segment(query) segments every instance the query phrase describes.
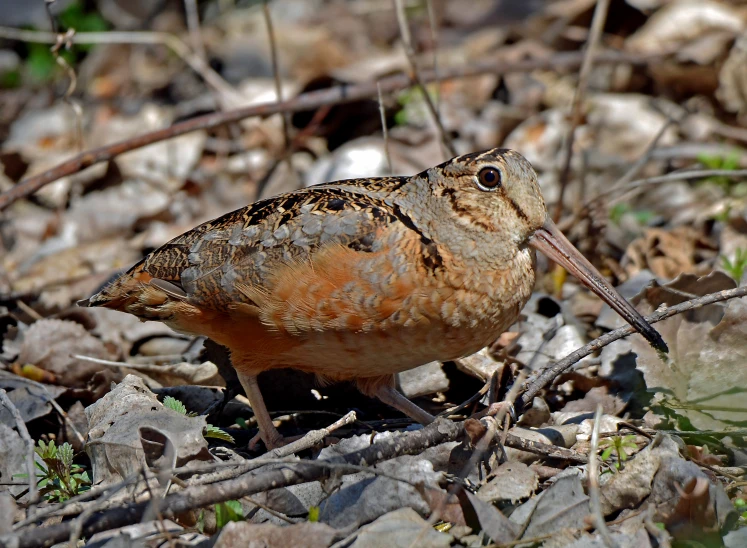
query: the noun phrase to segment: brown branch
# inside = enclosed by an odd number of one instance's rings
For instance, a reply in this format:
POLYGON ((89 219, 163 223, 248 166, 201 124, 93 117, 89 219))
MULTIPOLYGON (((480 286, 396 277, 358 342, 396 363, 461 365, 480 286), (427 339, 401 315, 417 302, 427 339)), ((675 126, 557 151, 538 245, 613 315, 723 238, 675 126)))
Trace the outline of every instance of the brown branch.
MULTIPOLYGON (((203 485, 191 486, 178 493, 169 495, 159 502, 158 509, 165 519, 183 512, 273 489, 324 479, 332 473, 346 475, 360 472, 366 467, 403 455, 420 454, 425 448, 456 440, 464 433, 463 424, 444 420, 438 420, 421 430, 401 433, 363 449, 343 456, 320 460, 283 462, 271 461, 277 465, 269 471, 266 467, 230 480, 203 485)), ((5 535, 0 535, 0 546, 12 545, 18 548, 47 547, 69 538, 73 522, 68 521, 46 527, 30 527, 5 535)), ((88 537, 96 533, 139 522, 152 501, 143 501, 125 505, 107 510, 86 520, 81 529, 81 534, 88 537)), ((564 448, 522 439, 517 436, 509 435, 506 442, 507 446, 533 452, 546 457, 569 460, 576 462, 585 462, 585 456, 564 448)), ((369 470, 376 474, 392 477, 377 470, 369 470)))
MULTIPOLYGON (((524 407, 528 406, 536 395, 544 388, 549 385, 560 375, 569 369, 581 359, 599 350, 617 340, 636 332, 631 326, 625 326, 607 333, 582 347, 555 363, 549 364, 538 373, 527 381, 524 386, 525 390, 520 399, 520 404, 524 407)), ((708 305, 747 295, 747 286, 742 286, 730 290, 726 290, 702 296, 656 312, 645 318, 648 323, 653 324, 678 314, 708 305)))
MULTIPOLYGON (((429 94, 419 70, 409 30, 407 17, 403 1, 401 0, 394 0, 395 10, 402 40, 406 56, 410 67, 412 78, 415 83, 420 90, 427 107, 436 126, 442 143, 450 156, 457 156, 457 153, 450 136, 443 125, 441 118, 429 94)), ((437 79, 438 77, 437 67, 433 66, 434 74, 437 79)))
POLYGON ((610 200, 610 205, 616 204, 632 194, 640 192, 644 187, 663 183, 696 179, 700 179, 712 177, 742 178, 747 177, 747 169, 730 170, 728 169, 704 169, 702 170, 690 170, 676 171, 668 174, 641 179, 630 182, 624 187, 611 188, 601 193, 596 197, 597 199, 617 192, 623 192, 623 195, 610 200))
MULTIPOLYGON (((328 476, 331 470, 344 475, 359 472, 361 465, 366 466, 402 455, 420 453, 424 448, 455 440, 462 431, 461 425, 447 421, 437 421, 421 430, 401 434, 346 455, 325 460, 293 462, 270 470, 263 469, 255 474, 248 474, 232 480, 191 487, 181 492, 168 496, 157 505, 164 517, 171 517, 182 512, 280 487, 318 480, 328 476), (353 465, 347 470, 344 465, 353 465)), ((139 522, 151 501, 146 501, 108 510, 87 520, 82 528, 83 535, 89 537, 95 533, 139 522)), ((0 536, 0 544, 13 545, 18 548, 47 547, 70 537, 71 522, 64 522, 47 527, 37 527, 10 535, 0 536)))
POLYGON ((380 84, 377 81, 377 86, 378 102, 381 125, 382 125, 382 134, 384 142, 384 146, 388 169, 388 175, 394 175, 390 151, 390 145, 388 129, 386 120, 385 107, 384 107, 380 84))
POLYGON ((563 447, 530 440, 508 433, 506 437, 505 446, 531 453, 547 458, 570 461, 581 464, 587 463, 587 457, 581 453, 563 447))
MULTIPOLYGON (((361 84, 342 86, 306 93, 286 101, 261 104, 229 111, 210 114, 198 117, 138 136, 84 152, 46 171, 23 180, 8 191, 0 195, 0 212, 16 201, 34 193, 47 184, 96 164, 109 161, 122 154, 148 145, 195 131, 209 129, 257 116, 267 116, 282 112, 296 112, 375 97, 378 91, 376 81, 361 84)), ((518 72, 527 72, 539 69, 563 70, 576 68, 581 63, 582 57, 578 52, 556 54, 545 58, 524 60, 516 62, 492 59, 466 67, 454 67, 440 70, 440 79, 447 80, 470 77, 488 73, 504 74, 518 72)), ((611 64, 620 63, 647 64, 661 57, 650 55, 634 55, 612 52, 597 57, 596 62, 611 64)), ((391 93, 411 86, 411 79, 406 75, 395 75, 379 81, 383 93, 391 93)), ((422 77, 424 82, 436 81, 433 71, 424 71, 422 77)))
MULTIPOLYGON (((70 39, 71 43, 96 45, 103 44, 154 45, 161 45, 166 47, 179 57, 198 74, 202 77, 205 82, 228 99, 239 101, 243 98, 216 72, 209 65, 205 60, 195 53, 179 38, 175 35, 163 32, 139 31, 107 31, 105 32, 85 32, 75 33, 70 39)), ((57 34, 52 32, 28 30, 0 26, 0 38, 35 43, 42 43, 57 44, 57 34)))
POLYGON ((5 389, 0 389, 0 405, 6 408, 13 418, 15 422, 19 434, 26 446, 27 452, 25 460, 25 464, 27 472, 27 478, 29 490, 29 500, 31 504, 35 504, 38 498, 38 493, 35 461, 35 444, 28 431, 19 411, 7 395, 5 389))
POLYGON ((607 548, 616 548, 616 544, 613 540, 603 514, 600 501, 601 497, 599 481, 599 471, 597 461, 597 455, 599 444, 599 435, 603 408, 601 402, 597 407, 594 418, 594 425, 592 431, 588 460, 587 473, 587 481, 590 503, 590 511, 594 519, 595 526, 607 548))
POLYGON ((578 82, 573 99, 571 108, 570 125, 565 144, 565 155, 559 179, 560 188, 554 218, 557 223, 562 213, 564 193, 569 182, 576 128, 581 123, 581 107, 587 86, 592 66, 595 61, 597 48, 607 16, 610 0, 597 0, 583 61, 580 69, 578 82))
MULTIPOLYGON (((282 84, 280 76, 279 62, 277 46, 272 18, 269 5, 269 0, 264 0, 263 5, 263 15, 266 27, 270 49, 270 55, 277 102, 282 102, 282 84)), ((288 112, 282 112, 282 124, 284 143, 283 155, 290 155, 291 151, 291 147, 288 112)), ((288 163, 292 172, 292 166, 290 163, 290 156, 287 156, 288 163)))

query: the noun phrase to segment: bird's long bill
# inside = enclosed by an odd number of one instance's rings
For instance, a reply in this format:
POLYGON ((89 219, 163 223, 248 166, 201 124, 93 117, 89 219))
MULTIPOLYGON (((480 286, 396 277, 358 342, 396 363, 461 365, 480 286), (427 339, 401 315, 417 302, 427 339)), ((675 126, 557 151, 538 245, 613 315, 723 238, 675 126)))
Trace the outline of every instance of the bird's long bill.
POLYGON ((638 312, 633 306, 620 295, 617 291, 570 242, 548 217, 542 227, 538 229, 529 241, 530 245, 542 252, 552 260, 566 269, 602 299, 642 335, 646 338, 653 347, 664 352, 668 352, 667 346, 660 335, 638 312))

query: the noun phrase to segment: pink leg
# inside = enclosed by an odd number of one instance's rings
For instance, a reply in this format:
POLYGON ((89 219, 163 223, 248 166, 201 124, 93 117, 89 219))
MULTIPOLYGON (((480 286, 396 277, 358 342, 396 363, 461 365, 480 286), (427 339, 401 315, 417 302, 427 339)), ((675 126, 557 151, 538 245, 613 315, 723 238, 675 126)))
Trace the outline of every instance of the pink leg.
POLYGON ((358 384, 363 393, 376 397, 386 404, 391 406, 400 411, 421 424, 426 425, 434 421, 436 418, 412 402, 394 388, 394 380, 393 375, 381 378, 360 380, 358 384))
POLYGON ((275 427, 270 416, 265 404, 257 382, 257 376, 253 375, 245 375, 237 371, 239 380, 245 391, 257 421, 259 429, 259 433, 268 450, 284 445, 284 438, 275 427))

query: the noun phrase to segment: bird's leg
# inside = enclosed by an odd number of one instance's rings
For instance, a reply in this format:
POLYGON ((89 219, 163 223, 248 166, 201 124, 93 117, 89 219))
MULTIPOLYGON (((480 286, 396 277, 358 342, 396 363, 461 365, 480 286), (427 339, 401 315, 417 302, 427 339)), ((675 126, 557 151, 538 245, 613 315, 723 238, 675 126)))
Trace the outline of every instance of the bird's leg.
POLYGON ((395 389, 392 376, 376 386, 374 390, 370 393, 385 403, 397 409, 421 424, 426 425, 434 421, 435 417, 412 402, 402 394, 395 389))
POLYGON ((237 371, 239 380, 244 389, 258 424, 260 436, 264 442, 268 450, 270 450, 284 445, 284 438, 275 427, 267 409, 260 391, 256 375, 246 375, 237 371))

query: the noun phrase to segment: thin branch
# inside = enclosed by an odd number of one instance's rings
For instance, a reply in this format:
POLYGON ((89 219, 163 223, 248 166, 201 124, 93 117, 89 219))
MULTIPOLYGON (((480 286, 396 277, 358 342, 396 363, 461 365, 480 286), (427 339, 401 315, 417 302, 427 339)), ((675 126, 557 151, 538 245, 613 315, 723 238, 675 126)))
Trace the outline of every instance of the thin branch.
MULTIPOLYGON (((408 62, 410 66, 412 79, 420 90, 430 113, 437 128, 443 144, 451 157, 458 155, 450 136, 444 127, 438 112, 429 94, 422 77, 418 68, 403 1, 401 0, 394 0, 395 9, 400 32, 408 62)), ((436 69, 434 66, 434 76, 437 80, 436 69)))
POLYGON ((8 396, 4 389, 0 389, 0 405, 4 406, 10 413, 14 420, 19 434, 26 445, 27 452, 25 462, 28 477, 29 499, 32 504, 36 502, 38 498, 38 493, 36 471, 34 460, 35 450, 35 445, 18 410, 8 396))
MULTIPOLYGON (((277 46, 271 14, 269 6, 269 0, 264 0, 263 5, 263 14, 266 26, 270 48, 271 62, 274 80, 276 95, 276 102, 282 103, 282 85, 280 76, 277 46)), ((287 112, 282 112, 282 123, 284 143, 284 155, 288 155, 291 153, 289 130, 289 119, 287 112)), ((288 162, 290 168, 290 157, 288 156, 288 162)))
POLYGON ((736 178, 747 177, 747 169, 736 170, 714 169, 709 170, 695 170, 679 171, 660 176, 641 179, 632 182, 623 188, 612 188, 598 195, 597 199, 603 196, 616 192, 623 191, 623 195, 611 200, 610 204, 614 204, 627 198, 632 193, 637 193, 645 187, 658 184, 670 182, 705 178, 710 177, 719 177, 736 178))
POLYGON ((607 16, 610 0, 597 0, 583 61, 579 73, 579 78, 572 102, 569 128, 565 143, 565 153, 559 179, 560 189, 554 217, 556 223, 562 214, 564 194, 570 178, 571 163, 576 130, 581 121, 582 115, 581 108, 593 64, 596 56, 596 52, 607 16))
POLYGON ((531 453, 547 458, 561 460, 565 460, 581 464, 585 464, 588 460, 586 456, 576 451, 559 446, 538 442, 520 437, 514 434, 508 433, 505 442, 505 446, 531 453))
POLYGON ((75 29, 71 28, 65 33, 59 32, 56 20, 51 8, 57 0, 45 0, 45 8, 52 32, 57 36, 54 44, 50 49, 55 61, 67 74, 69 79, 69 83, 66 91, 63 97, 63 101, 67 104, 73 113, 75 120, 75 129, 76 145, 79 153, 84 149, 82 115, 82 107, 76 101, 71 98, 77 86, 77 75, 74 68, 69 64, 65 58, 60 56, 59 52, 61 48, 70 49, 72 42, 72 38, 75 33, 75 29))
MULTIPOLYGON (((138 136, 84 152, 46 171, 23 180, 0 196, 0 212, 18 200, 34 193, 47 184, 96 164, 109 161, 126 152, 195 131, 209 129, 252 117, 267 116, 280 112, 295 112, 317 109, 324 106, 347 103, 376 96, 377 92, 377 81, 355 85, 347 85, 306 93, 286 101, 266 103, 198 117, 138 136)), ((466 66, 451 67, 442 71, 440 78, 444 80, 463 78, 489 73, 505 74, 543 69, 562 70, 577 67, 582 59, 578 52, 556 54, 546 58, 515 61, 489 60, 466 66)), ((637 55, 612 52, 597 58, 597 63, 646 65, 662 57, 658 55, 637 55)), ((407 75, 396 75, 380 80, 382 93, 390 93, 409 87, 412 83, 407 75)), ((422 78, 428 83, 436 78, 432 71, 425 71, 422 78)), ((152 40, 152 33, 147 33, 147 39, 152 40)), ((172 35, 165 34, 170 39, 174 39, 172 35)), ((0 28, 1 38, 4 29, 0 28)), ((96 33, 103 36, 107 33, 96 33)))
POLYGON ((197 4, 197 0, 184 0, 184 4, 186 17, 187 26, 189 31, 190 40, 193 51, 204 61, 208 60, 201 31, 200 24, 199 13, 197 4))
POLYGON ((67 425, 76 437, 81 446, 85 446, 85 441, 81 433, 77 429, 67 414, 56 401, 44 384, 26 378, 18 375, 14 380, 28 384, 42 391, 44 400, 51 405, 67 425))
POLYGON ((379 109, 382 131, 384 142, 385 154, 387 161, 389 175, 394 175, 389 145, 389 136, 383 100, 380 83, 377 81, 377 90, 379 109))
MULTIPOLYGON (((525 384, 525 392, 521 395, 520 404, 524 407, 528 406, 536 395, 544 388, 549 385, 560 375, 569 369, 581 359, 599 350, 617 340, 635 333, 634 329, 630 326, 625 326, 607 333, 582 347, 555 363, 549 364, 536 375, 530 378, 525 384)), ((731 289, 713 293, 684 302, 677 305, 660 310, 650 315, 645 318, 648 323, 653 324, 675 315, 679 314, 708 305, 747 295, 747 285, 731 289)))
POLYGON ((357 417, 355 411, 350 411, 344 416, 325 428, 310 431, 301 438, 287 445, 277 448, 254 460, 253 462, 269 459, 283 458, 312 447, 323 440, 333 432, 340 428, 356 421, 357 417))
MULTIPOLYGON (((232 480, 206 485, 189 487, 183 491, 168 496, 157 505, 165 518, 190 510, 276 488, 322 479, 328 476, 331 469, 340 474, 344 475, 360 471, 360 466, 367 466, 402 455, 420 453, 423 448, 455 440, 462 431, 461 426, 447 421, 437 421, 421 430, 404 433, 349 454, 324 460, 294 462, 269 470, 264 469, 256 474, 248 474, 232 480)), ((82 534, 88 538, 95 533, 138 522, 150 503, 146 501, 112 509, 89 518, 83 526, 82 534)), ((12 535, 0 536, 0 543, 14 543, 17 548, 47 547, 70 537, 71 522, 64 522, 53 526, 32 528, 12 535)))
POLYGON ((651 158, 659 142, 666 132, 673 124, 678 123, 673 118, 668 118, 648 145, 646 149, 639 159, 612 185, 610 190, 625 186, 633 180, 637 176, 640 171, 651 158))
MULTIPOLYGON (((71 42, 81 44, 125 44, 162 45, 168 48, 179 57, 198 74, 202 77, 206 83, 228 98, 237 102, 241 100, 240 94, 216 72, 208 65, 206 61, 197 55, 179 38, 173 34, 162 32, 115 31, 89 32, 76 33, 71 42)), ((0 26, 0 38, 36 43, 46 43, 53 44, 57 43, 57 34, 49 32, 26 30, 0 26)))
POLYGON ((599 473, 597 460, 597 456, 599 441, 599 434, 603 408, 601 404, 598 404, 594 418, 594 423, 591 436, 587 470, 588 486, 590 501, 590 510, 595 522, 595 527, 600 534, 605 545, 609 548, 616 548, 616 545, 612 538, 601 509, 599 478, 599 473))
POLYGON ((432 59, 433 66, 432 69, 437 81, 437 93, 435 107, 437 115, 440 117, 441 114, 442 84, 439 77, 438 50, 438 45, 439 41, 438 34, 438 24, 433 4, 433 0, 426 0, 426 5, 429 23, 431 37, 432 59))

